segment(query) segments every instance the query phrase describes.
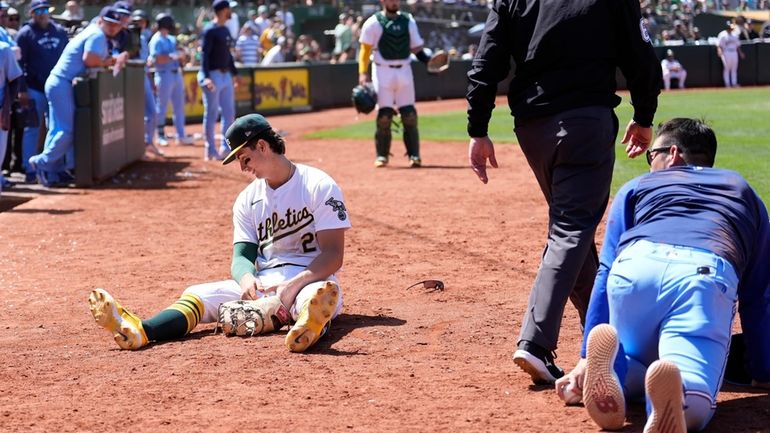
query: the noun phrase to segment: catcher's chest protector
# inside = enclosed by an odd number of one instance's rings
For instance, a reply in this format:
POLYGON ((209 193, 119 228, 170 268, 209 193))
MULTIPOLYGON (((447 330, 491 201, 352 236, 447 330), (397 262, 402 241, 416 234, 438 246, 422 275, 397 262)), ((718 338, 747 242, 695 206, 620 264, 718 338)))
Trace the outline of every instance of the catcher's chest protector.
POLYGON ((399 13, 395 19, 390 19, 381 11, 376 13, 376 18, 383 28, 383 32, 378 43, 378 49, 383 58, 389 60, 402 60, 407 58, 411 55, 410 46, 409 23, 409 14, 399 13))

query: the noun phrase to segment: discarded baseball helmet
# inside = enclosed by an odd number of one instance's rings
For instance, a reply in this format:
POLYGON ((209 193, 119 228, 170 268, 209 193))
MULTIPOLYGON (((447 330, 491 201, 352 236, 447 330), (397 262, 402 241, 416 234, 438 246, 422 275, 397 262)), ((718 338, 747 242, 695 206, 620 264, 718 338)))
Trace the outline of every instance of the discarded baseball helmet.
POLYGON ((356 111, 362 113, 367 114, 371 112, 375 109, 377 102, 377 95, 372 85, 370 83, 365 85, 359 85, 353 88, 351 98, 356 111))

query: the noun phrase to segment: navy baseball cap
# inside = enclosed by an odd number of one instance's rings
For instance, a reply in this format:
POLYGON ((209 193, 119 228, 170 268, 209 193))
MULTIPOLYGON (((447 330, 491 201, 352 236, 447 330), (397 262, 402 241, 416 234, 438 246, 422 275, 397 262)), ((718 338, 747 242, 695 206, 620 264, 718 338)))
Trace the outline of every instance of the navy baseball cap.
POLYGON ((112 7, 114 9, 120 14, 127 15, 131 15, 132 11, 132 7, 131 6, 128 2, 120 0, 115 2, 112 7))
POLYGON ((239 5, 236 1, 228 0, 213 0, 212 5, 213 9, 216 11, 220 10, 226 7, 233 8, 239 5))
POLYGON ((50 12, 52 12, 55 8, 50 5, 47 0, 33 0, 30 4, 29 10, 34 11, 38 9, 45 8, 50 12))
POLYGON ((100 15, 101 19, 107 22, 117 24, 121 24, 121 14, 115 9, 111 6, 106 6, 101 9, 100 15))
POLYGON ((253 113, 241 117, 235 120, 231 126, 227 130, 225 134, 225 140, 232 150, 223 161, 222 164, 225 165, 235 160, 237 154, 248 142, 253 140, 272 128, 265 118, 259 114, 253 113))

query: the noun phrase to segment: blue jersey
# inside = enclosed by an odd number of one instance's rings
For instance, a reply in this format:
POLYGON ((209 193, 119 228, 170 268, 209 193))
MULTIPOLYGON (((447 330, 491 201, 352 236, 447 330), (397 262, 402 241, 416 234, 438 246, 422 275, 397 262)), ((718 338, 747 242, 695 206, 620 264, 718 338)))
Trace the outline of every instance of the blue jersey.
POLYGON ((750 350, 751 375, 757 380, 770 381, 770 270, 767 263, 770 256, 770 224, 766 207, 749 185, 739 174, 728 170, 687 166, 670 168, 641 176, 629 181, 618 191, 609 212, 605 237, 600 256, 600 263, 588 309, 581 357, 585 357, 587 337, 594 325, 609 322, 609 308, 607 296, 607 279, 614 260, 623 248, 636 240, 644 239, 653 242, 699 248, 720 256, 732 264, 740 281, 738 291, 740 316, 747 346, 750 350))
POLYGON ((0 41, 0 105, 1 107, 4 101, 6 82, 15 80, 20 77, 23 73, 18 63, 15 58, 15 54, 10 44, 0 41))
POLYGON ((234 75, 238 75, 230 49, 234 46, 234 42, 229 30, 226 26, 220 26, 213 24, 209 24, 204 30, 202 38, 202 47, 201 70, 205 78, 209 78, 209 72, 212 70, 226 70, 230 72, 234 75))
POLYGON ((10 35, 5 28, 1 27, 0 28, 0 42, 4 42, 10 45, 11 46, 16 46, 16 42, 14 40, 10 35))
POLYGON ((167 63, 161 64, 157 64, 157 55, 164 55, 168 56, 177 52, 177 43, 175 37, 171 35, 164 36, 160 32, 156 32, 150 40, 149 44, 150 58, 152 56, 156 71, 166 71, 179 69, 180 65, 178 60, 172 60, 167 63))
POLYGON ((40 27, 30 20, 21 29, 17 35, 17 43, 21 50, 21 58, 20 65, 24 71, 28 87, 42 92, 47 78, 60 57, 68 42, 67 32, 60 26, 52 22, 45 28, 40 27))
POLYGON ((56 64, 51 73, 65 80, 70 81, 76 77, 85 74, 87 69, 83 60, 84 53, 89 53, 97 55, 101 58, 106 59, 109 57, 108 43, 107 37, 98 25, 91 24, 67 44, 59 60, 56 64))

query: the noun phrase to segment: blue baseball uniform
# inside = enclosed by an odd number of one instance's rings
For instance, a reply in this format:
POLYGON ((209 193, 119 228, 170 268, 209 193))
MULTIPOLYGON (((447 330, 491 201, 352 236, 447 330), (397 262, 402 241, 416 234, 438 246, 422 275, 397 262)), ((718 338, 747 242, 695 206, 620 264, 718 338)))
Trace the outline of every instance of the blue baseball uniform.
MULTIPOLYGON (((4 102, 5 93, 7 82, 15 80, 24 74, 15 58, 15 54, 10 44, 0 41, 0 107, 4 102)), ((0 155, 5 155, 8 141, 8 131, 0 128, 0 155)), ((0 189, 4 181, 2 173, 0 173, 0 189)))
POLYGON ((197 77, 203 91, 204 114, 203 118, 206 141, 205 147, 206 157, 214 159, 220 159, 220 155, 226 155, 230 149, 223 139, 218 152, 215 143, 215 127, 220 108, 222 117, 221 130, 223 135, 234 119, 235 111, 234 90, 232 81, 237 72, 230 50, 234 45, 232 37, 227 27, 210 23, 204 30, 202 38, 202 53, 201 68, 197 77), (216 89, 212 91, 203 86, 203 81, 207 78, 211 79, 216 89))
POLYGON ((49 128, 43 152, 30 158, 29 163, 38 171, 44 172, 47 179, 55 179, 56 173, 66 169, 74 169, 74 158, 67 157, 65 166, 65 153, 74 156, 73 142, 74 138, 74 114, 75 104, 72 83, 73 79, 86 73, 87 69, 83 57, 85 53, 94 54, 104 59, 109 57, 107 37, 97 24, 91 24, 68 43, 45 83, 45 93, 49 103, 49 128))
POLYGON ((144 142, 147 144, 152 144, 154 135, 156 128, 156 101, 146 64, 149 54, 148 41, 143 32, 140 36, 140 50, 138 56, 139 59, 145 62, 144 86, 144 123, 145 127, 144 142))
POLYGON ((585 358, 587 338, 592 328, 601 323, 609 323, 616 328, 621 347, 614 367, 621 382, 627 386, 627 396, 642 393, 638 388, 647 366, 657 359, 667 359, 680 369, 685 395, 685 408, 711 406, 702 428, 712 415, 723 376, 729 347, 732 321, 736 310, 736 300, 740 299, 741 321, 750 355, 751 372, 757 381, 770 381, 770 271, 767 262, 770 253, 770 225, 765 205, 741 176, 729 170, 687 166, 678 166, 641 176, 624 185, 617 194, 610 210, 605 238, 600 257, 600 264, 589 306, 581 358, 585 358))
MULTIPOLYGON (((48 101, 45 95, 45 81, 61 55, 68 42, 67 32, 60 26, 52 22, 45 28, 40 27, 31 20, 22 27, 17 35, 17 43, 21 51, 21 59, 20 64, 25 74, 29 95, 33 102, 41 122, 48 117, 48 101)), ((27 164, 28 159, 35 154, 40 133, 40 127, 26 127, 23 134, 22 155, 23 166, 28 175, 33 175, 27 164)))
POLYGON ((179 61, 175 59, 163 64, 157 64, 157 55, 177 55, 177 45, 176 38, 171 35, 164 35, 160 32, 156 32, 150 40, 149 46, 150 54, 155 65, 155 83, 157 90, 156 109, 155 109, 157 125, 164 125, 166 112, 170 100, 172 105, 173 121, 179 139, 185 138, 184 90, 184 84, 181 67, 179 61))

